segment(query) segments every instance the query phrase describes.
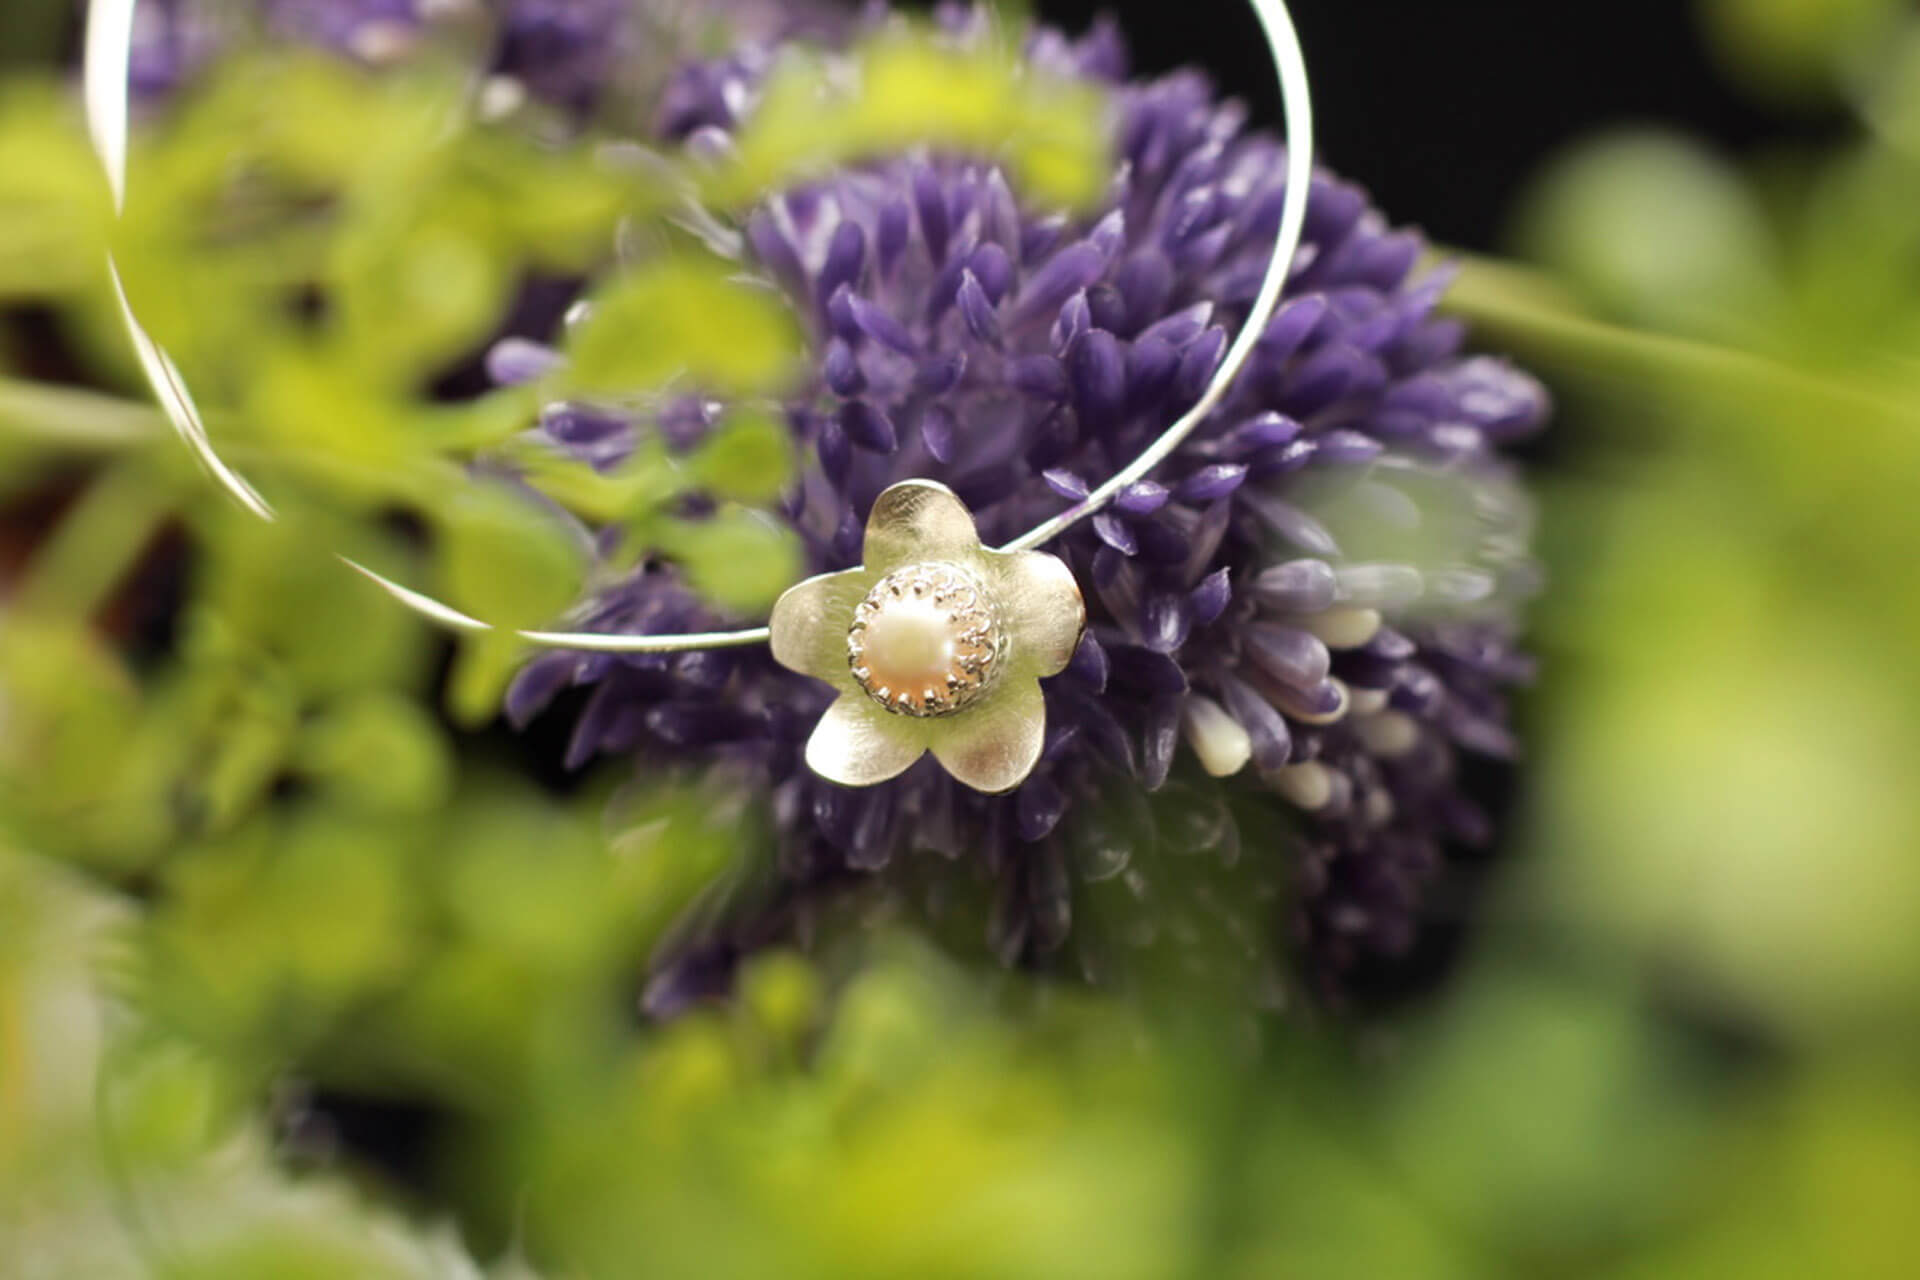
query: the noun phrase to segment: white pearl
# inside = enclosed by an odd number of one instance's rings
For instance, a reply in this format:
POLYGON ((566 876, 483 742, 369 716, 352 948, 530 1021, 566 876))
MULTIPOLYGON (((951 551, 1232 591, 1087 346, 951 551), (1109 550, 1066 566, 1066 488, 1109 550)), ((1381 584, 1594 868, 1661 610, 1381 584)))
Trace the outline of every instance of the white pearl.
POLYGON ((910 599, 892 602, 877 612, 866 628, 865 656, 872 683, 898 690, 943 687, 955 664, 957 655, 957 630, 946 610, 925 599, 910 599))
POLYGON ((878 582, 858 608, 848 634, 848 660, 857 684, 888 710, 914 716, 944 716, 969 704, 988 686, 998 666, 1000 636, 992 600, 973 576, 957 566, 934 563, 913 565, 889 574, 878 582))

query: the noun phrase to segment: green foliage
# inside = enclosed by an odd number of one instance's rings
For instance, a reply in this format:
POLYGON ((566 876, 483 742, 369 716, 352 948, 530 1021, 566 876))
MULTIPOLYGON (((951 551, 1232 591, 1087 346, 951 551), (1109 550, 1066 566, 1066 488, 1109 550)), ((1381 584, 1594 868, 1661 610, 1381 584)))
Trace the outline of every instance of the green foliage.
POLYGON ((1909 489, 1920 468, 1920 367, 1911 358, 1920 322, 1912 265, 1920 251, 1920 157, 1893 131, 1869 129, 1833 154, 1772 156, 1744 169, 1690 143, 1662 137, 1600 141, 1577 150, 1547 174, 1526 204, 1527 246, 1559 275, 1557 288, 1497 268, 1472 271, 1460 298, 1469 312, 1560 373, 1617 441, 1587 444, 1592 474, 1576 473, 1557 496, 1554 543, 1566 564, 1549 638, 1585 676, 1559 685, 1555 714, 1571 726, 1546 770, 1537 828, 1559 853, 1555 876, 1535 888, 1560 911, 1576 910, 1608 947, 1660 959, 1703 995, 1794 1038, 1821 1039, 1908 1019, 1920 980, 1920 891, 1913 854, 1920 836, 1904 782, 1920 765, 1909 708, 1920 702, 1920 619, 1909 572, 1920 523, 1909 489))
POLYGON ((571 359, 561 380, 566 389, 582 396, 614 395, 663 385, 682 377, 690 389, 746 396, 779 392, 791 381, 798 352, 798 333, 787 309, 770 294, 730 280, 722 263, 668 258, 621 275, 591 300, 589 316, 570 331, 566 350, 571 359))
POLYGON ((1752 341, 1776 331, 1783 302, 1779 246, 1754 193, 1734 166, 1687 139, 1656 133, 1635 133, 1592 142, 1562 160, 1551 182, 1535 192, 1519 239, 1531 256, 1551 259, 1600 304, 1637 324, 1732 340, 1752 341))
MULTIPOLYGON (((12 711, 0 775, 8 800, 0 820, 41 848, 122 870, 141 868, 181 838, 226 830, 245 817, 283 776, 335 779, 367 766, 338 757, 344 724, 384 725, 374 741, 394 753, 380 788, 432 787, 437 744, 409 743, 399 713, 374 709, 418 688, 427 668, 429 636, 370 585, 346 571, 287 524, 260 526, 239 510, 214 505, 194 514, 204 536, 193 601, 178 618, 178 657, 143 681, 106 644, 57 605, 70 603, 83 618, 98 602, 53 600, 51 587, 33 594, 0 635, 0 683, 12 711)), ((336 545, 376 559, 388 552, 364 531, 316 521, 337 536, 336 545)), ((113 561, 122 573, 132 568, 147 545, 144 535, 113 561)), ((95 488, 113 485, 111 472, 95 488)))
POLYGON ((1875 44, 1899 18, 1900 0, 1699 0, 1705 27, 1727 67, 1749 85, 1779 100, 1802 102, 1826 97, 1873 55, 1875 44))
POLYGON ((100 271, 98 251, 106 239, 110 209, 97 163, 85 146, 77 109, 53 81, 22 77, 0 80, 0 137, 7 159, 0 167, 0 301, 42 296, 49 291, 74 292, 96 281, 100 271))
MULTIPOLYGON (((402 581, 501 627, 549 624, 576 595, 587 566, 546 515, 475 514, 460 469, 495 458, 525 469, 531 485, 584 518, 629 531, 619 566, 646 552, 698 541, 663 514, 690 485, 738 502, 770 503, 790 476, 785 435, 755 410, 742 411, 685 467, 649 442, 619 474, 604 477, 522 441, 542 397, 645 399, 670 390, 758 398, 781 392, 794 376, 801 337, 796 320, 774 296, 733 279, 735 267, 678 241, 610 278, 566 337, 567 365, 538 390, 504 390, 452 408, 427 401, 422 392, 493 333, 517 284, 530 273, 583 273, 607 266, 618 226, 651 222, 691 186, 723 212, 820 165, 917 140, 1000 153, 1041 199, 1071 203, 1091 196, 1105 167, 1092 93, 1027 75, 1004 49, 958 54, 920 33, 893 33, 852 55, 863 80, 859 92, 824 92, 821 68, 798 58, 768 90, 788 107, 760 112, 735 162, 692 175, 632 164, 593 146, 551 147, 529 130, 472 120, 461 81, 433 63, 381 76, 317 55, 228 59, 136 141, 127 213, 111 237, 128 294, 146 326, 186 373, 221 448, 279 506, 350 508, 368 517, 399 507, 425 519, 438 550, 402 581), (529 531, 511 563, 498 559, 504 519, 529 531), (536 572, 544 589, 525 599, 499 596, 536 572)), ((20 226, 0 255, 0 296, 62 299, 86 318, 111 310, 98 247, 108 237, 103 187, 75 118, 45 87, 14 86, 0 109, 0 140, 30 162, 0 178, 0 230, 20 226)), ((9 388, 0 401, 40 430, 62 416, 61 439, 108 449, 140 431, 118 407, 9 388)), ((479 719, 519 654, 503 637, 469 641, 452 693, 462 719, 479 719)), ((794 548, 768 546, 764 527, 733 518, 716 525, 734 549, 761 552, 769 573, 794 564, 794 548)), ((748 610, 770 599, 764 583, 737 585, 699 565, 692 575, 721 587, 720 605, 748 610)), ((111 327, 88 319, 74 336, 115 345, 94 354, 121 379, 128 369, 111 327)))
MULTIPOLYGON (((528 1201, 530 1232, 575 1251, 591 1274, 618 1274, 636 1256, 656 1275, 931 1276, 1159 1276, 1172 1273, 1184 1251, 1192 1154, 1163 1123, 1175 1105, 1148 1059, 1128 1060, 1122 1028, 1097 1015, 1061 1019, 1065 1060, 1037 1059, 965 982, 910 952, 868 971, 847 990, 804 1070, 794 1068, 790 1023, 762 1020, 762 1005, 685 1019, 627 1061, 606 1064, 530 1142, 526 1157, 555 1194, 528 1201), (628 1154, 640 1145, 658 1153, 637 1163, 628 1154), (757 1224, 750 1233, 727 1229, 740 1220, 757 1224)), ((783 980, 766 969, 790 963, 774 956, 747 980, 757 992, 783 980)))
POLYGON ((250 1114, 224 1063, 130 1010, 117 994, 129 941, 139 927, 136 910, 40 861, 7 848, 0 855, 0 1079, 0 1266, 13 1275, 272 1280, 340 1275, 399 1280, 476 1273, 452 1236, 409 1226, 390 1210, 371 1205, 339 1179, 293 1177, 275 1160, 264 1124, 250 1114))
MULTIPOLYGON (((1131 996, 959 968, 865 897, 815 921, 810 951, 758 954, 728 1001, 655 1026, 632 1014, 646 960, 680 928, 763 889, 771 814, 729 776, 592 777, 564 796, 529 783, 498 739, 473 737, 524 652, 509 634, 444 639, 336 557, 430 589, 489 622, 542 625, 643 556, 670 559, 719 606, 751 619, 799 572, 794 547, 760 514, 792 476, 789 436, 773 415, 804 326, 660 218, 690 188, 728 214, 766 185, 907 141, 993 153, 1040 200, 1073 203, 1106 179, 1096 100, 924 37, 887 36, 837 67, 790 61, 733 163, 691 173, 467 115, 460 83, 428 64, 377 77, 331 62, 239 59, 142 131, 129 220, 112 234, 138 308, 186 368, 218 440, 279 509, 266 525, 215 495, 146 406, 96 390, 0 379, 0 491, 8 510, 0 622, 0 1275, 113 1277, 1140 1276, 1893 1276, 1912 1269, 1920 1135, 1913 1012, 1920 989, 1920 821, 1915 810, 1920 446, 1913 27, 1864 60, 1844 51, 1872 4, 1720 3, 1747 45, 1858 97, 1862 135, 1840 153, 1735 164, 1665 135, 1604 142, 1570 157, 1530 200, 1528 246, 1553 276, 1471 263, 1453 304, 1569 390, 1569 467, 1549 494, 1548 684, 1531 709, 1540 762, 1520 820, 1525 836, 1459 980, 1417 1011, 1355 1028, 1301 1007, 1256 1023, 1235 991, 1145 971, 1131 996), (493 332, 518 281, 537 270, 604 277, 562 368, 542 384, 448 404, 429 390, 493 332), (681 390, 734 397, 705 443, 682 454, 651 438, 604 474, 567 459, 527 432, 543 402, 575 392, 620 407, 681 390), (395 1176, 328 1142, 303 1100, 316 1093, 388 1102, 428 1116, 415 1167, 395 1176), (612 553, 588 554, 595 528, 625 535, 612 553)), ((132 389, 103 274, 107 206, 71 104, 53 84, 13 80, 0 100, 0 301, 44 304, 95 386, 132 389)), ((1327 501, 1345 544, 1393 559, 1449 558, 1473 524, 1440 482, 1417 503, 1422 537, 1367 526, 1364 481, 1327 501)), ((1072 853, 1109 872, 1137 796, 1075 810, 1072 853)), ((1116 875, 1078 901, 1083 926, 1121 896, 1114 931, 1161 905, 1116 875)))
POLYGON ((694 590, 739 615, 752 615, 770 608, 781 592, 801 578, 802 562, 788 535, 763 515, 743 508, 724 509, 712 519, 679 525, 666 547, 682 565, 694 590))
POLYGON ((794 470, 792 437, 785 427, 768 413, 748 410, 735 413, 722 423, 688 460, 694 480, 702 489, 717 496, 744 503, 770 503, 786 489, 794 470))
POLYGON ((738 160, 710 181, 709 190, 725 204, 776 185, 789 175, 822 171, 851 160, 932 144, 1002 156, 1021 191, 1040 203, 1074 207, 1086 206, 1104 189, 1109 174, 1099 100, 1085 85, 1049 78, 1022 64, 1004 48, 950 49, 920 33, 888 33, 856 51, 857 91, 836 91, 807 54, 789 53, 766 85, 762 104, 738 139, 738 160))

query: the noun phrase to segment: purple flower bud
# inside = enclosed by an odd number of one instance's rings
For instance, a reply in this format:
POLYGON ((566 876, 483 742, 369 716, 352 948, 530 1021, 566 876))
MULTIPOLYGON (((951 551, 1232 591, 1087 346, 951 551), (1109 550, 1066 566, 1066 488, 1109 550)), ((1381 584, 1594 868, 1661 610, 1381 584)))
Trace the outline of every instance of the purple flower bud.
POLYGON ((846 398, 857 396, 867 389, 867 380, 851 347, 844 338, 836 337, 830 340, 823 362, 823 375, 827 385, 836 395, 846 398))
POLYGON ((1043 472, 1042 478, 1051 490, 1072 501, 1080 501, 1086 499, 1091 491, 1086 481, 1074 473, 1061 469, 1051 469, 1043 472))
POLYGON ((1209 502, 1228 497, 1238 489, 1247 477, 1247 466, 1236 464, 1213 464, 1202 468, 1181 481, 1177 491, 1179 498, 1187 502, 1209 502))
POLYGON ((1353 465, 1371 462, 1384 452, 1383 446, 1372 438, 1357 431, 1341 428, 1326 433, 1315 440, 1315 455, 1319 461, 1336 465, 1353 465))
POLYGON ((579 666, 579 655, 562 651, 544 653, 532 661, 518 673, 510 686, 504 702, 504 710, 509 722, 516 728, 524 729, 551 700, 572 684, 579 666))
POLYGON ((956 351, 927 357, 920 362, 915 373, 915 389, 930 396, 944 396, 959 384, 968 367, 968 359, 964 352, 956 351))
POLYGON ((852 443, 847 432, 837 420, 828 420, 820 427, 815 444, 816 452, 823 472, 836 486, 844 485, 851 467, 852 459, 852 443))
POLYGON ((1091 327, 1115 333, 1125 331, 1128 322, 1127 311, 1123 298, 1114 286, 1105 283, 1092 286, 1085 293, 1091 327))
POLYGON ((765 207, 754 211, 747 221, 747 238, 755 257, 775 275, 786 288, 797 288, 806 278, 806 272, 792 243, 780 229, 773 215, 765 207))
POLYGON ((1126 364, 1128 384, 1127 398, 1129 403, 1136 405, 1152 405, 1165 398, 1171 389, 1180 365, 1180 354, 1172 344, 1157 338, 1140 338, 1128 348, 1126 364))
POLYGON ((1015 358, 1007 364, 1007 384, 1024 394, 1038 399, 1052 401, 1065 401, 1069 395, 1070 387, 1067 371, 1058 358, 1045 354, 1035 354, 1015 358))
POLYGON ((1321 722, 1337 716, 1346 704, 1347 696, 1340 685, 1331 680, 1327 680, 1304 688, 1283 684, 1274 684, 1270 686, 1282 710, 1291 717, 1312 722, 1321 722))
POLYGON ((1166 782, 1180 738, 1181 698, 1164 698, 1149 705, 1145 716, 1141 757, 1142 780, 1148 791, 1158 791, 1166 782))
POLYGON ((1200 337, 1206 330, 1212 316, 1213 308, 1211 302, 1200 302, 1148 326, 1139 335, 1140 340, 1157 339, 1177 348, 1184 348, 1200 337))
POLYGON ((1131 556, 1137 553, 1138 542, 1132 525, 1110 511, 1096 514, 1091 522, 1101 541, 1122 555, 1131 556))
POLYGON ((958 427, 953 411, 947 405, 936 403, 928 406, 922 413, 921 422, 922 439, 930 455, 939 463, 951 463, 954 456, 954 448, 958 427))
POLYGON ((1261 522, 1278 535, 1300 549, 1316 556, 1327 557, 1339 556, 1339 548, 1332 536, 1318 520, 1292 504, 1250 487, 1243 487, 1238 496, 1261 522))
POLYGON ((1147 515, 1159 510, 1167 504, 1171 495, 1165 487, 1153 481, 1142 481, 1128 486, 1115 498, 1115 506, 1131 515, 1147 515))
POLYGON ((879 212, 875 241, 876 255, 879 272, 883 280, 889 278, 908 245, 911 233, 911 213, 908 201, 903 198, 896 198, 883 205, 879 212))
POLYGON ((1230 675, 1223 678, 1221 690, 1226 709, 1247 732, 1252 742, 1254 763, 1260 770, 1272 770, 1285 766, 1291 754, 1292 736, 1284 717, 1254 689, 1245 682, 1230 675))
POLYGON ((864 266, 866 247, 866 233, 859 223, 847 219, 837 225, 829 242, 826 258, 818 277, 815 294, 824 306, 842 286, 852 287, 856 284, 864 266))
POLYGON ((1188 687, 1187 679, 1179 664, 1164 654, 1141 646, 1129 644, 1108 644, 1106 648, 1112 684, 1143 695, 1164 696, 1184 694, 1188 687))
POLYGON ((1014 268, 1006 250, 999 244, 990 242, 977 247, 968 260, 969 269, 977 279, 981 288, 991 303, 997 306, 1006 296, 1013 282, 1014 268))
POLYGON ((1035 777, 1022 786, 1016 796, 1017 828, 1021 839, 1030 843, 1042 840, 1053 831, 1066 811, 1067 801, 1061 790, 1045 777, 1035 777))
POLYGON ((1295 688, 1312 688, 1327 678, 1331 668, 1331 655, 1324 643, 1309 633, 1298 628, 1267 623, 1248 624, 1244 635, 1245 653, 1252 662, 1273 678, 1295 688))
POLYGON ((1190 603, 1184 596, 1165 592, 1149 596, 1143 603, 1142 621, 1143 639, 1148 648, 1160 653, 1174 653, 1185 643, 1192 629, 1193 613, 1190 603))
POLYGON ((1326 299, 1319 295, 1307 295, 1286 301, 1276 311, 1263 332, 1258 349, 1264 358, 1278 363, 1293 355, 1321 323, 1327 312, 1326 299))
POLYGON ((1201 627, 1209 626, 1223 615, 1232 598, 1231 569, 1221 568, 1203 579, 1193 590, 1188 598, 1194 625, 1201 627))
POLYGON ((944 262, 947 256, 949 225, 946 207, 946 192, 939 179, 931 168, 921 167, 914 172, 911 181, 911 194, 919 219, 923 239, 927 247, 930 260, 936 264, 944 262))
POLYGON ((557 351, 547 345, 518 338, 506 338, 494 344, 488 351, 485 364, 489 379, 500 385, 519 385, 537 381, 565 365, 565 358, 557 351))
POLYGON ((1095 693, 1104 692, 1109 676, 1109 665, 1105 649, 1090 631, 1083 635, 1067 673, 1073 678, 1088 686, 1095 693))
POLYGON ((1061 250, 1034 272, 1021 290, 1015 313, 1016 322, 1023 324, 1042 315, 1054 312, 1072 295, 1096 281, 1106 268, 1107 256, 1099 246, 1089 241, 1080 241, 1061 250))
POLYGON ((892 315, 866 298, 853 293, 848 300, 852 320, 862 334, 904 355, 915 355, 918 349, 915 340, 902 323, 892 315))
POLYGON ((1173 268, 1162 253, 1148 249, 1130 254, 1116 270, 1114 284, 1126 307, 1127 322, 1115 331, 1138 336, 1144 326, 1163 313, 1174 282, 1173 268))
POLYGON ((1228 340, 1225 330, 1218 327, 1209 329, 1184 350, 1173 382, 1172 393, 1176 402, 1185 405, 1198 400, 1214 373, 1224 355, 1228 340))
POLYGON ((1052 349, 1063 354, 1092 328, 1091 309, 1084 290, 1074 294, 1063 304, 1050 334, 1052 349))
POLYGON ((1091 330, 1076 341, 1067 353, 1067 368, 1072 388, 1074 408, 1083 423, 1096 430, 1118 418, 1126 401, 1125 357, 1119 340, 1105 331, 1091 330))
MULTIPOLYGON (((1232 816, 1261 788, 1296 812, 1298 835, 1271 838, 1293 878, 1295 949, 1323 987, 1369 948, 1408 941, 1447 841, 1488 835, 1457 758, 1514 753, 1504 694, 1532 673, 1519 644, 1519 602, 1539 573, 1527 550, 1530 516, 1505 451, 1546 418, 1546 391, 1502 359, 1463 356, 1463 326, 1434 313, 1446 276, 1414 273, 1420 242, 1371 211, 1361 189, 1321 171, 1311 181, 1304 240, 1282 299, 1225 402, 1150 475, 1048 545, 1076 573, 1090 626, 1068 669, 1044 684, 1047 726, 1040 766, 1013 798, 966 793, 929 759, 869 792, 819 782, 800 754, 830 695, 748 650, 673 658, 551 654, 532 661, 508 693, 508 712, 521 723, 571 685, 591 686, 567 759, 629 751, 682 765, 723 762, 767 791, 782 853, 769 907, 695 937, 667 961, 663 1000, 718 988, 736 956, 790 929, 796 903, 876 875, 914 848, 978 859, 967 872, 995 883, 994 945, 1009 958, 1072 945, 1070 904, 1097 875, 1136 904, 1130 917, 1169 939, 1185 907, 1160 877, 1163 855, 1188 849, 1194 866, 1228 863, 1242 844, 1232 816), (1369 556, 1423 539, 1450 514, 1430 494, 1461 494, 1472 550, 1445 567, 1347 559, 1331 528, 1369 556), (1182 719, 1198 723, 1208 757, 1191 759, 1182 719), (1232 776, 1195 787, 1202 765, 1232 776)), ((1285 195, 1285 150, 1215 99, 1199 77, 1178 75, 1114 88, 1112 145, 1120 161, 1101 209, 1069 220, 980 157, 923 148, 820 174, 747 214, 744 256, 809 326, 812 373, 785 403, 804 477, 777 507, 817 573, 859 563, 866 512, 887 484, 916 476, 944 480, 967 502, 989 544, 1005 543, 1099 487, 1204 392, 1262 281, 1285 195)), ((611 465, 648 436, 694 444, 730 406, 652 399, 639 387, 632 399, 543 411, 547 438, 595 466, 611 465)), ((650 561, 582 606, 583 627, 615 632, 687 632, 748 624, 694 597, 669 565, 650 561)), ((772 59, 764 49, 687 67, 673 77, 670 141, 743 124, 772 59)), ((1040 31, 1029 55, 1055 75, 1114 75, 1111 34, 1081 42, 1040 31)), ((1257 952, 1272 919, 1249 908, 1185 925, 1257 952)), ((501 344, 489 362, 500 381, 539 377, 545 362, 501 344)), ((937 19, 956 41, 987 38, 981 23, 956 7, 937 19)), ((1267 869, 1246 882, 1258 894, 1281 872, 1267 869)))
POLYGON ((967 270, 962 273, 957 299, 960 311, 969 332, 978 340, 992 346, 999 347, 1001 340, 1000 322, 995 312, 993 302, 983 285, 973 271, 967 270))
POLYGON ((838 421, 849 439, 858 447, 882 454, 892 454, 898 447, 898 437, 894 426, 887 414, 869 401, 857 399, 848 401, 841 409, 838 421))

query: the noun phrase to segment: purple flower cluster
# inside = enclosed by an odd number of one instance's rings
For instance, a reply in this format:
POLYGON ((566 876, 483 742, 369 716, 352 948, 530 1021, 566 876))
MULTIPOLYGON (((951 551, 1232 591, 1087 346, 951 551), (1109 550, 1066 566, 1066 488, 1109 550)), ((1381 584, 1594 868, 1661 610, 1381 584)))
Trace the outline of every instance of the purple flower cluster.
MULTIPOLYGON (((509 696, 509 714, 523 724, 567 687, 592 688, 572 734, 571 765, 602 754, 731 765, 768 790, 779 833, 776 884, 755 908, 733 910, 680 945, 649 993, 660 1011, 707 992, 742 950, 795 930, 846 890, 888 892, 937 917, 960 881, 983 888, 990 946, 1006 960, 1063 963, 1101 977, 1113 952, 1185 934, 1261 954, 1280 925, 1314 977, 1331 981, 1363 954, 1407 947, 1447 845, 1488 841, 1491 823, 1457 779, 1461 755, 1513 755, 1504 691, 1531 670, 1516 646, 1517 608, 1537 577, 1527 551, 1529 507, 1502 449, 1541 427, 1549 404, 1539 383, 1501 360, 1464 354, 1461 325, 1435 314, 1446 274, 1422 268, 1419 237, 1389 228, 1358 188, 1322 172, 1314 179, 1304 242, 1281 307, 1228 400, 1155 476, 1049 547, 1069 563, 1088 599, 1089 635, 1069 670, 1046 684, 1049 736, 1041 766, 1012 796, 971 793, 926 760, 892 783, 852 792, 810 775, 799 751, 829 692, 749 649, 662 656, 544 655, 527 666, 509 696)), ((1284 150, 1193 73, 1126 85, 1119 39, 1106 27, 1078 42, 1042 31, 1028 52, 1047 67, 1116 81, 1115 179, 1101 209, 1083 219, 1032 206, 993 163, 935 153, 880 160, 769 199, 745 221, 741 265, 775 284, 810 327, 814 372, 785 408, 805 469, 783 510, 816 572, 855 564, 866 511, 882 488, 912 476, 944 481, 972 507, 989 545, 1020 535, 1126 463, 1200 394, 1257 291, 1280 219, 1284 150)), ((584 629, 662 634, 738 624, 707 609, 660 562, 597 599, 584 629)), ((751 107, 751 58, 688 66, 670 84, 665 122, 674 139, 715 142, 751 107)), ((640 431, 696 439, 719 406, 689 400, 649 418, 562 404, 542 424, 555 443, 604 462, 640 431)), ((954 38, 987 38, 978 21, 949 17, 954 38)))
POLYGON ((255 35, 288 42, 319 46, 371 62, 385 61, 406 50, 422 20, 420 0, 263 0, 250 11, 201 0, 141 0, 136 9, 131 63, 132 87, 137 96, 152 97, 170 93, 236 41, 255 35))
POLYGON ((769 0, 262 0, 248 8, 212 0, 142 0, 137 9, 132 71, 134 89, 142 98, 167 94, 228 46, 249 37, 328 49, 365 63, 383 64, 408 56, 431 24, 443 23, 488 31, 488 72, 539 101, 583 114, 612 93, 653 106, 644 82, 657 81, 656 64, 676 51, 696 45, 711 24, 723 22, 749 61, 763 67, 769 43, 794 36, 840 37, 851 27, 848 14, 834 6, 809 3, 785 5, 769 0))

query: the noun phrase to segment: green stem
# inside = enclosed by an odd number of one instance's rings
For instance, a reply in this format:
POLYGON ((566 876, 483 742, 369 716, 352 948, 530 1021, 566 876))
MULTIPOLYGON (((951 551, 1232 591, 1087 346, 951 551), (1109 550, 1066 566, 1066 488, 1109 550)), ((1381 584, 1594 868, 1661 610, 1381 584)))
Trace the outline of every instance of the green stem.
POLYGON ((173 508, 177 495, 153 468, 136 457, 115 464, 98 477, 64 515, 55 531, 40 547, 11 604, 23 614, 85 618, 97 611, 120 581, 130 573, 173 508))
POLYGON ((1459 254, 1460 274, 1446 296, 1445 308, 1528 355, 1571 374, 1623 381, 1640 388, 1686 383, 1746 398, 1776 399, 1786 396, 1809 410, 1845 415, 1848 420, 1910 425, 1920 421, 1920 407, 1880 393, 1873 387, 1836 378, 1768 356, 1690 338, 1622 326, 1593 317, 1551 279, 1527 268, 1459 254))
POLYGON ((36 445, 88 452, 109 451, 152 442, 166 430, 166 421, 156 406, 78 388, 0 377, 0 434, 36 445))
MULTIPOLYGON (((137 448, 168 440, 172 428, 158 407, 88 390, 0 377, 0 448, 10 444, 50 453, 97 454, 137 448)), ((459 470, 445 459, 430 459, 408 467, 388 466, 305 446, 241 443, 222 452, 241 467, 278 469, 336 489, 347 489, 413 503, 431 511, 458 490, 459 470)), ((498 432, 497 423, 482 417, 476 430, 498 432)))

